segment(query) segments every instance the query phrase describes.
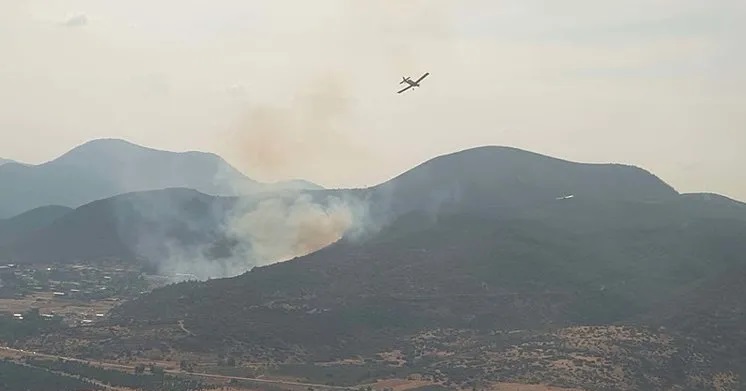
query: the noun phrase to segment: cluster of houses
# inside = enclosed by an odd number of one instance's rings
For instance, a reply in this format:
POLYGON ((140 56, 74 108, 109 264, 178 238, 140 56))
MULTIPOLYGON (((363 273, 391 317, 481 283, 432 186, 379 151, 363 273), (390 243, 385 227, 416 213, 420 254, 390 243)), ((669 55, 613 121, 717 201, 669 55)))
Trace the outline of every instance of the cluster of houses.
MULTIPOLYGON (((53 319, 59 315, 67 325, 88 325, 105 318, 105 313, 87 308, 92 301, 119 301, 122 287, 128 287, 128 282, 140 275, 130 270, 111 268, 104 268, 88 265, 30 266, 7 263, 0 265, 0 290, 4 299, 17 300, 36 300, 30 307, 39 309, 39 315, 46 319, 53 319), (70 301, 57 311, 50 310, 49 304, 59 300, 70 301)), ((8 315, 19 321, 27 320, 29 314, 16 312, 8 315)))
POLYGON ((94 299, 101 299, 115 294, 112 282, 113 278, 124 279, 132 279, 140 275, 136 272, 128 271, 121 269, 106 270, 88 265, 65 265, 39 268, 31 266, 23 267, 13 264, 0 265, 0 277, 4 282, 6 289, 12 287, 16 296, 20 297, 35 292, 52 292, 53 296, 59 298, 94 299))

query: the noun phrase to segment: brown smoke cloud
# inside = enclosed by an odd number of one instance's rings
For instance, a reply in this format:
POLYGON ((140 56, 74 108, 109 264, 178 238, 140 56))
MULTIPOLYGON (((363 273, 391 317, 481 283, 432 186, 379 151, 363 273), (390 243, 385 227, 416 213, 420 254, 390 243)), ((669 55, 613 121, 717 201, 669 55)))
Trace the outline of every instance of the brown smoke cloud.
MULTIPOLYGON (((332 74, 325 74, 314 79, 299 92, 288 107, 266 106, 252 106, 242 122, 240 135, 235 147, 240 148, 244 166, 252 167, 252 174, 259 174, 263 178, 283 179, 304 178, 322 171, 330 175, 352 175, 364 164, 369 164, 373 161, 364 146, 356 144, 345 136, 345 127, 352 103, 347 85, 342 77, 332 74)), ((280 197, 264 200, 244 213, 240 213, 228 224, 232 236, 248 241, 254 265, 262 265, 290 259, 311 253, 339 240, 355 224, 366 225, 365 205, 357 200, 330 198, 324 203, 314 202, 309 195, 297 194, 294 200, 280 197)))
MULTIPOLYGON (((344 72, 345 66, 329 65, 330 72, 309 71, 307 82, 301 83, 288 105, 252 104, 232 132, 237 136, 228 142, 240 164, 256 179, 272 181, 297 178, 316 180, 323 178, 333 182, 345 177, 352 178, 364 167, 376 164, 376 159, 364 145, 353 142, 347 135, 351 130, 357 91, 351 83, 354 77, 366 77, 354 72, 355 66, 344 72)), ((424 42, 437 42, 444 47, 448 44, 450 14, 455 8, 455 2, 444 0, 412 0, 404 1, 384 0, 380 1, 340 2, 338 18, 325 36, 334 36, 341 43, 357 49, 365 48, 380 54, 381 64, 399 72, 419 72, 418 45, 424 42)), ((234 236, 248 240, 256 263, 265 264, 288 259, 315 251, 338 240, 353 227, 360 228, 368 223, 367 204, 360 200, 329 199, 325 204, 316 203, 305 195, 290 201, 278 198, 263 201, 253 209, 236 217, 230 228, 234 236)), ((345 47, 336 48, 322 47, 318 53, 345 51, 345 47)))
MULTIPOLYGON (((300 53, 292 61, 309 64, 305 81, 303 76, 287 105, 272 105, 262 102, 251 104, 233 129, 234 138, 228 141, 228 145, 240 166, 245 167, 250 176, 269 181, 298 178, 334 183, 350 181, 360 169, 376 164, 376 156, 361 142, 355 142, 348 135, 356 132, 354 120, 356 103, 370 98, 352 84, 358 78, 366 77, 371 68, 380 69, 380 74, 406 74, 430 71, 428 53, 436 52, 440 56, 447 56, 452 49, 452 23, 461 8, 479 6, 480 0, 467 0, 460 2, 449 0, 368 0, 352 1, 335 1, 336 11, 333 22, 318 21, 307 39, 309 50, 297 52, 294 42, 288 46, 288 53, 300 53), (367 59, 376 58, 376 64, 357 64, 355 58, 358 52, 365 52, 367 59), (309 53, 316 53, 316 58, 309 58, 309 53), (327 59, 329 64, 318 63, 327 59)), ((283 50, 283 41, 279 40, 277 50, 283 50)), ((398 80, 391 80, 393 89, 397 87, 398 80)), ((285 79, 281 74, 274 77, 285 79)))
POLYGON ((271 180, 288 179, 313 176, 331 178, 336 175, 354 175, 355 169, 364 164, 370 164, 370 155, 365 146, 352 142, 346 135, 346 131, 350 125, 349 118, 353 103, 348 85, 343 76, 330 73, 316 76, 296 94, 288 106, 256 105, 248 108, 246 115, 242 118, 232 148, 237 149, 242 165, 250 168, 251 175, 271 180), (328 174, 317 175, 324 172, 328 174))

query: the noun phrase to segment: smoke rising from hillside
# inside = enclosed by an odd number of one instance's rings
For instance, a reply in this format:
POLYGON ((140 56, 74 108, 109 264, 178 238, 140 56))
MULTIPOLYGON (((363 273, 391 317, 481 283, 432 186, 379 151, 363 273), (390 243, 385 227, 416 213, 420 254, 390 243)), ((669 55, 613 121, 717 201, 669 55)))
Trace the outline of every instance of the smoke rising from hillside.
MULTIPOLYGON (((377 226, 370 217, 368 201, 344 192, 322 198, 298 192, 257 199, 252 197, 234 199, 233 205, 226 209, 215 206, 214 199, 197 197, 191 200, 173 198, 172 202, 159 202, 153 199, 147 199, 135 204, 134 209, 140 218, 136 225, 128 224, 124 213, 119 215, 120 230, 123 238, 130 236, 136 253, 149 261, 160 274, 171 276, 175 280, 231 277, 245 272, 256 266, 262 266, 291 259, 311 253, 344 238, 354 240, 371 231, 377 226), (207 213, 198 218, 190 217, 185 207, 200 202, 214 203, 200 208, 207 213)), ((120 206, 119 212, 126 212, 120 206)))
MULTIPOLYGON (((450 18, 455 6, 453 2, 442 0, 429 1, 413 0, 405 2, 386 0, 351 4, 346 1, 335 2, 333 23, 314 23, 309 34, 316 34, 314 42, 324 46, 318 48, 319 58, 296 58, 300 62, 309 62, 307 75, 293 75, 298 80, 297 87, 280 103, 267 101, 256 95, 236 123, 226 144, 241 167, 247 167, 249 176, 262 181, 274 181, 282 179, 355 178, 361 170, 378 164, 376 159, 364 144, 355 143, 346 136, 355 125, 352 119, 357 101, 366 97, 356 95, 357 90, 351 82, 360 76, 354 59, 333 57, 344 62, 318 65, 328 52, 339 52, 337 44, 364 46, 380 54, 381 65, 395 72, 421 72, 423 66, 418 59, 418 44, 425 38, 439 43, 441 53, 447 50, 450 18)), ((231 276, 244 272, 254 266, 270 264, 311 253, 346 237, 354 239, 378 229, 382 222, 371 219, 369 202, 348 192, 334 197, 317 197, 301 192, 287 193, 258 201, 244 197, 222 218, 221 231, 218 236, 230 238, 230 255, 217 260, 210 259, 212 244, 186 248, 177 242, 167 242, 167 255, 156 262, 162 272, 192 274, 200 279, 231 276)), ((277 40, 277 50, 283 50, 281 40, 277 40)))
MULTIPOLYGON (((206 243, 195 245, 170 239, 165 231, 149 227, 137 241, 138 252, 156 264, 159 271, 166 274, 182 274, 199 279, 235 276, 254 267, 287 260, 313 252, 331 244, 345 236, 354 237, 375 227, 368 215, 368 201, 348 194, 324 198, 301 191, 285 190, 273 195, 247 195, 238 199, 230 210, 208 208, 211 217, 204 219, 211 228, 210 222, 220 221, 217 232, 209 239, 222 242, 217 245, 220 255, 214 256, 216 244, 206 243)), ((351 143, 344 138, 343 126, 350 110, 350 95, 344 79, 333 74, 321 74, 299 89, 297 96, 289 106, 258 105, 250 106, 237 131, 238 135, 234 147, 240 149, 244 163, 254 168, 249 176, 272 177, 303 177, 294 174, 301 165, 312 171, 345 170, 352 176, 360 164, 370 164, 363 146, 351 143)), ((178 225, 196 233, 195 224, 180 210, 166 212, 160 204, 155 207, 149 207, 140 214, 147 217, 157 208, 159 214, 170 220, 183 220, 178 225)), ((236 183, 236 193, 241 193, 243 183, 236 183)), ((166 208, 178 207, 179 202, 170 202, 166 208)))
POLYGON ((310 194, 298 194, 297 196, 284 198, 277 197, 260 201, 256 207, 247 212, 234 216, 229 223, 229 233, 233 238, 248 240, 253 258, 258 266, 290 259, 316 251, 339 240, 344 236, 368 228, 369 220, 367 204, 359 199, 348 197, 341 198, 335 196, 327 197, 325 201, 313 200, 310 194))

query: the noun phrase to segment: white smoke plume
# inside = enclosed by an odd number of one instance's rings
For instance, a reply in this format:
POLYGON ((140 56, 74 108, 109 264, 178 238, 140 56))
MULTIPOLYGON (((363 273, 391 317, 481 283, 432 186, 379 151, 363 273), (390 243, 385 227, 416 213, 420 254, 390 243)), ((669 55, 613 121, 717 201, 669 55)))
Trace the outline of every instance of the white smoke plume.
MULTIPOLYGON (((307 77, 303 77, 294 94, 282 104, 266 102, 256 95, 232 129, 233 136, 224 142, 241 167, 249 167, 249 177, 262 180, 289 179, 310 176, 321 178, 352 178, 360 171, 376 164, 377 159, 366 146, 354 142, 345 135, 355 123, 351 120, 359 97, 351 83, 358 75, 330 65, 309 67, 307 77)), ((379 229, 383 221, 372 217, 370 200, 352 191, 336 191, 323 195, 291 191, 257 200, 251 197, 242 197, 228 211, 210 210, 221 222, 219 235, 228 239, 229 255, 216 260, 206 255, 210 253, 212 244, 186 247, 181 243, 147 233, 145 242, 162 241, 154 261, 161 273, 192 275, 187 277, 202 279, 233 276, 259 266, 287 260, 319 250, 345 237, 355 239, 379 229)), ((439 43, 441 52, 445 50, 455 3, 443 0, 430 1, 416 0, 405 2, 386 0, 365 2, 353 7, 346 1, 337 3, 338 22, 328 27, 314 24, 315 29, 326 29, 329 34, 316 37, 349 37, 360 44, 379 51, 385 65, 404 72, 421 69, 413 39, 424 35, 439 43)), ((378 208, 385 208, 387 195, 379 192, 378 208)))
MULTIPOLYGON (((369 215, 368 201, 346 194, 332 195, 316 201, 310 194, 301 193, 287 194, 280 196, 265 198, 259 201, 251 198, 241 198, 223 218, 218 234, 218 241, 224 242, 228 248, 226 254, 216 257, 210 255, 215 243, 200 243, 196 245, 186 245, 168 236, 165 231, 151 228, 138 233, 138 252, 156 266, 158 274, 169 276, 174 280, 202 280, 235 276, 243 273, 256 266, 262 266, 295 258, 314 252, 338 241, 343 238, 354 240, 371 231, 376 227, 369 215)), ((178 219, 176 214, 169 213, 169 219, 178 219)), ((178 223, 187 226, 195 222, 185 221, 178 223)), ((209 213, 218 213, 214 209, 209 213)))
POLYGON ((347 197, 330 196, 324 202, 314 201, 309 194, 300 194, 289 199, 280 197, 263 200, 254 208, 246 213, 237 215, 229 223, 229 232, 232 237, 247 240, 251 250, 251 255, 256 265, 263 265, 286 260, 311 253, 339 240, 348 233, 360 232, 368 227, 367 204, 360 200, 347 197))

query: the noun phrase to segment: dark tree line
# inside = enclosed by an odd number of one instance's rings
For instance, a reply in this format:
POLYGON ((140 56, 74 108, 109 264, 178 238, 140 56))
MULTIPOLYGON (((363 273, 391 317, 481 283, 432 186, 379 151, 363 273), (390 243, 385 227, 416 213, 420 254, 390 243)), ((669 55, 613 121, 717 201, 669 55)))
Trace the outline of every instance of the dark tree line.
POLYGON ((211 389, 215 387, 196 380, 180 378, 166 375, 162 368, 152 365, 148 367, 142 366, 135 367, 135 373, 128 373, 116 370, 97 367, 74 361, 56 360, 30 360, 30 364, 52 370, 76 375, 90 379, 94 379, 110 386, 131 388, 144 391, 191 391, 211 389))
POLYGON ((103 388, 87 381, 52 373, 46 370, 37 368, 29 367, 8 361, 0 361, 0 390, 48 391, 71 390, 102 390, 103 388))

